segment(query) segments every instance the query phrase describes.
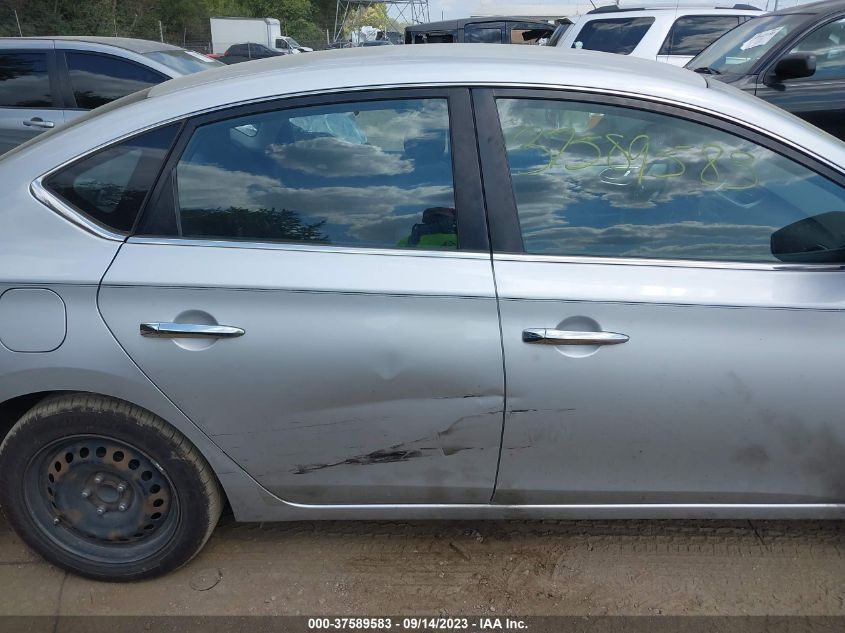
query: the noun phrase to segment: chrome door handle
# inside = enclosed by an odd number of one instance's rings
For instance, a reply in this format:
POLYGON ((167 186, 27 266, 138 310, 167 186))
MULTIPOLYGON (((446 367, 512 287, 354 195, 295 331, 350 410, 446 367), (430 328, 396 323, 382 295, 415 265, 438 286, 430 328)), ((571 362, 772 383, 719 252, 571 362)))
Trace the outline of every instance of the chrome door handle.
POLYGON ((151 322, 151 323, 140 323, 140 334, 146 337, 169 338, 229 338, 240 337, 246 333, 243 329, 236 327, 221 325, 193 324, 179 323, 151 322))
POLYGON ((24 126, 31 127, 36 127, 40 128, 49 129, 55 127, 55 123, 51 121, 46 121, 39 117, 35 117, 29 120, 25 120, 22 122, 24 126))
POLYGON ((608 332, 568 331, 552 329, 532 328, 523 331, 522 336, 523 342, 544 344, 557 346, 562 345, 615 345, 627 342, 630 338, 624 334, 608 332))

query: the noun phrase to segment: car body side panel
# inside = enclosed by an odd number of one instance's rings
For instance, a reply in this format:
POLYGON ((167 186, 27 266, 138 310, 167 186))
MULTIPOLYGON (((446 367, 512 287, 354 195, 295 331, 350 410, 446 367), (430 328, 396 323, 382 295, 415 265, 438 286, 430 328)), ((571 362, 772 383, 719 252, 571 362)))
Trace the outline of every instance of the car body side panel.
POLYGON ((504 390, 498 319, 489 255, 424 256, 287 249, 171 245, 128 242, 104 279, 99 301, 104 318, 129 355, 182 410, 267 489, 285 499, 305 503, 476 503, 490 501, 500 445, 504 390), (152 339, 139 335, 139 323, 161 321, 194 322, 207 319, 246 330, 242 337, 196 346, 172 339, 152 339))

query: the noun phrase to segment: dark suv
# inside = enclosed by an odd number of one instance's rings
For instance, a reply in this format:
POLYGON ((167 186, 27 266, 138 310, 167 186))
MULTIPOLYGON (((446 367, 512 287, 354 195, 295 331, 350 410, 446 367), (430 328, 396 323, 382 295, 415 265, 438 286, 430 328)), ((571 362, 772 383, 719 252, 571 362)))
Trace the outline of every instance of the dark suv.
POLYGON ((709 75, 756 95, 801 117, 845 141, 845 0, 830 0, 791 8, 752 19, 726 34, 688 63, 687 68, 709 75))

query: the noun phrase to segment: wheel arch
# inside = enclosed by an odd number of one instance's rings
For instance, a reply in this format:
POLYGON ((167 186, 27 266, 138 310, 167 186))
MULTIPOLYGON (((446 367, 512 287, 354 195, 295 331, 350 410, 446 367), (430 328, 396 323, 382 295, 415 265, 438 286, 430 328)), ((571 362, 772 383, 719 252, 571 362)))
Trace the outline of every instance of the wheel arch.
MULTIPOLYGON (((104 397, 127 403, 140 408, 159 418, 167 425, 181 434, 185 435, 179 427, 164 417, 146 407, 113 395, 81 390, 53 390, 35 392, 19 395, 0 402, 0 446, 15 425, 24 415, 46 399, 63 395, 82 394, 104 397)), ((209 460, 206 451, 191 438, 186 435, 188 440, 211 466, 214 472, 213 462, 209 460)), ((216 471, 215 476, 222 492, 224 504, 228 506, 228 497, 216 471)))
POLYGON ((73 392, 60 390, 58 391, 41 391, 19 395, 8 399, 0 403, 0 445, 5 439, 14 426, 23 416, 40 402, 50 396, 73 392))
POLYGON ((0 402, 0 446, 19 419, 39 403, 52 396, 77 393, 96 395, 122 400, 156 415, 187 438, 210 465, 220 485, 225 507, 231 509, 238 521, 299 520, 307 517, 267 491, 235 462, 207 435, 166 398, 140 401, 128 398, 125 393, 112 393, 76 388, 72 385, 61 385, 67 388, 61 388, 2 395, 6 398, 0 402))

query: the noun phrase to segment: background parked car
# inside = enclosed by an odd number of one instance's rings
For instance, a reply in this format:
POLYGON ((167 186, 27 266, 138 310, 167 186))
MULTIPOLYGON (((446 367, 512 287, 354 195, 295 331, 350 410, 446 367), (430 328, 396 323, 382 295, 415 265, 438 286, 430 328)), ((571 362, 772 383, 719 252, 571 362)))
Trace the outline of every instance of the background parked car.
POLYGON ((687 67, 731 84, 796 114, 845 141, 845 0, 834 0, 800 6, 759 17, 744 24, 717 41, 689 63, 687 67))
POLYGON ((558 47, 599 51, 627 55, 660 61, 682 66, 725 33, 752 17, 760 15, 760 10, 748 5, 735 5, 734 9, 712 8, 690 8, 622 9, 612 6, 598 8, 580 17, 565 32, 558 42, 558 47))
POLYGON ((541 39, 552 37, 556 25, 541 21, 533 21, 518 17, 508 17, 498 16, 451 20, 408 26, 405 30, 405 44, 442 43, 463 43, 537 44, 541 39))
POLYGON ((217 58, 219 61, 229 65, 257 59, 262 59, 290 54, 279 51, 257 43, 244 43, 233 45, 227 49, 223 56, 217 58))
POLYGON ((63 123, 85 111, 102 105, 136 91, 172 78, 201 71, 222 65, 200 54, 171 45, 139 39, 96 37, 55 37, 51 38, 0 38, 0 154, 40 133, 63 123))

